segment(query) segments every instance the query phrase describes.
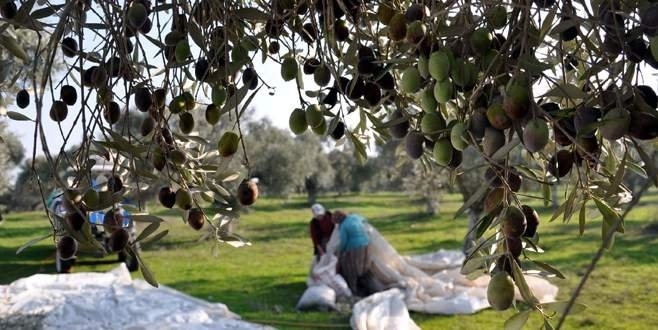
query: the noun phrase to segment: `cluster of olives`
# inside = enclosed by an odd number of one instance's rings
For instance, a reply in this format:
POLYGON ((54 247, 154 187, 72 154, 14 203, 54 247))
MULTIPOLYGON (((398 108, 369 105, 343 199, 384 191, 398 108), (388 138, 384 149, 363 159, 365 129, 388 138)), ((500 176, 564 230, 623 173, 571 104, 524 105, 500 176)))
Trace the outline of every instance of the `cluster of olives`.
MULTIPOLYGON (((68 106, 76 104, 77 98, 77 90, 72 85, 63 85, 60 90, 60 98, 54 101, 49 112, 49 115, 52 120, 56 122, 60 122, 66 119, 68 115, 68 106)), ((16 96, 16 104, 19 108, 23 109, 30 105, 30 93, 25 89, 21 89, 16 96)))
MULTIPOLYGON (((127 62, 134 47, 130 38, 139 33, 145 34, 149 33, 152 27, 152 22, 149 16, 152 11, 151 2, 146 0, 135 0, 128 3, 125 10, 125 30, 121 36, 114 38, 112 48, 117 51, 117 55, 111 55, 106 62, 83 69, 81 73, 81 84, 86 87, 94 88, 98 95, 98 103, 103 109, 102 117, 111 125, 117 123, 121 115, 121 110, 119 104, 113 100, 111 88, 108 84, 112 78, 122 78, 128 81, 132 81, 135 75, 130 66, 127 62)), ((77 92, 71 85, 63 85, 60 94, 60 100, 54 101, 50 113, 51 119, 58 122, 65 120, 68 114, 67 105, 73 105, 77 99, 77 92)), ((61 50, 63 55, 67 57, 83 56, 83 51, 77 39, 71 36, 64 36, 61 42, 61 50)), ((86 1, 81 7, 81 14, 91 9, 91 1, 86 1)), ((138 108, 143 110, 143 103, 139 103, 138 108)))
POLYGON ((639 18, 639 25, 634 26, 629 24, 629 14, 637 8, 629 8, 620 1, 601 2, 598 11, 598 17, 605 35, 603 40, 602 47, 608 57, 613 59, 622 53, 628 61, 639 63, 643 61, 654 68, 658 68, 658 60, 652 56, 648 43, 644 37, 649 38, 655 37, 658 33, 658 4, 654 3, 641 4, 642 7, 638 8, 639 18))
POLYGON ((193 206, 193 196, 189 189, 181 188, 175 191, 169 186, 166 186, 161 188, 158 194, 159 201, 165 208, 172 208, 176 206, 188 213, 186 219, 189 226, 196 230, 200 230, 203 226, 205 222, 205 215, 201 209, 193 206))
MULTIPOLYGON (((73 231, 81 231, 87 221, 87 212, 92 211, 101 210, 111 206, 112 208, 105 213, 103 217, 103 228, 110 236, 108 243, 109 252, 118 252, 124 250, 129 243, 130 236, 127 230, 123 226, 123 214, 113 207, 118 201, 125 187, 120 176, 116 175, 112 175, 108 180, 106 184, 107 189, 98 191, 91 187, 84 189, 71 188, 66 190, 63 195, 65 213, 64 220, 73 231)), ((77 252, 78 243, 72 236, 64 235, 58 242, 57 246, 61 259, 67 259, 72 258, 77 252)))
MULTIPOLYGON (((158 200, 165 208, 172 208, 176 206, 186 212, 186 219, 188 224, 195 230, 200 230, 204 225, 206 216, 203 210, 195 205, 193 194, 189 189, 181 187, 175 191, 170 186, 163 186, 158 193, 158 200)), ((259 193, 258 187, 255 182, 248 180, 243 180, 237 187, 236 197, 239 203, 244 206, 250 206, 257 200, 259 193)))
POLYGON ((496 310, 506 310, 513 304, 514 296, 514 274, 513 267, 520 264, 519 258, 523 250, 523 241, 522 237, 531 238, 535 236, 537 227, 539 223, 539 217, 537 212, 531 207, 523 204, 520 208, 514 205, 506 205, 505 198, 498 193, 499 203, 495 206, 501 228, 502 240, 505 252, 495 261, 495 267, 492 272, 492 276, 487 289, 487 299, 491 306, 496 310))
MULTIPOLYGON (((321 135, 328 133, 335 139, 339 139, 345 134, 345 126, 343 120, 338 120, 331 131, 327 133, 326 116, 334 117, 336 115, 330 111, 339 101, 341 97, 353 102, 369 107, 377 107, 387 102, 391 92, 395 87, 394 77, 391 73, 384 70, 383 66, 379 63, 380 58, 371 47, 362 44, 357 51, 358 62, 355 66, 358 73, 351 78, 347 76, 341 76, 336 79, 331 87, 327 87, 333 79, 329 63, 324 63, 314 57, 307 58, 302 67, 303 73, 313 76, 314 82, 325 91, 319 95, 319 104, 312 104, 304 110, 297 108, 291 114, 289 124, 292 132, 301 135, 309 126, 314 133, 321 135)), ((282 64, 282 75, 286 80, 286 75, 298 71, 296 60, 287 57, 282 64)), ((290 78, 294 78, 291 74, 290 78)))
MULTIPOLYGON (((379 61, 383 59, 368 44, 363 44, 356 51, 357 59, 355 63, 350 63, 344 74, 340 72, 331 72, 334 65, 317 47, 316 54, 302 58, 302 72, 307 75, 312 75, 314 82, 321 87, 317 103, 293 110, 290 119, 290 128, 296 134, 302 134, 308 127, 315 133, 320 135, 329 134, 337 140, 344 136, 346 126, 342 120, 334 120, 330 126, 326 124, 325 116, 335 117, 331 110, 341 99, 371 107, 376 107, 384 103, 390 91, 395 88, 394 78, 379 61), (323 115, 318 117, 318 109, 323 115), (304 121, 310 119, 310 124, 304 121), (332 77, 336 78, 332 84, 332 77)), ((302 40, 312 47, 324 40, 338 43, 339 48, 348 44, 364 5, 370 1, 345 1, 341 3, 329 1, 317 1, 311 9, 307 1, 273 1, 274 16, 265 23, 265 33, 270 38, 268 52, 274 55, 280 52, 279 38, 286 35, 285 28, 289 28, 293 35, 300 36, 302 40), (332 17, 331 21, 324 20, 326 16, 332 17)), ((286 55, 281 62, 281 75, 284 81, 288 81, 298 78, 299 66, 298 58, 293 55, 286 55)))
MULTIPOLYGON (((297 108, 292 111, 289 120, 289 126, 292 132, 299 135, 306 131, 310 127, 313 132, 319 135, 325 135, 328 129, 328 125, 325 116, 326 112, 332 115, 323 105, 312 104, 305 109, 297 108)), ((338 121, 330 133, 333 138, 337 140, 342 138, 345 133, 345 125, 342 121, 338 121)))
MULTIPOLYGON (((400 91, 415 98, 423 111, 419 113, 397 109, 391 112, 387 126, 391 135, 396 138, 405 138, 407 152, 412 159, 420 158, 425 145, 439 165, 454 167, 461 161, 460 152, 469 145, 479 146, 486 157, 492 157, 508 140, 507 130, 514 129, 529 153, 541 152, 550 142, 552 125, 553 139, 561 146, 573 145, 573 156, 568 157, 562 149, 548 161, 547 170, 555 176, 565 176, 571 167, 567 160, 579 163, 584 160, 594 167, 601 145, 594 133, 606 139, 615 140, 625 136, 640 139, 650 139, 658 135, 658 114, 655 103, 655 92, 648 86, 610 86, 607 90, 598 93, 594 90, 584 91, 595 94, 586 103, 562 110, 556 103, 549 102, 537 105, 532 94, 532 85, 536 78, 526 72, 505 68, 523 53, 528 53, 538 45, 537 32, 533 22, 528 23, 528 39, 523 45, 516 45, 516 39, 510 47, 512 58, 506 63, 501 63, 500 56, 506 37, 494 32, 507 24, 507 10, 501 6, 487 7, 484 18, 485 26, 477 27, 462 40, 432 41, 424 20, 429 10, 423 4, 413 4, 404 13, 383 5, 378 7, 378 19, 388 26, 389 38, 417 50, 418 62, 401 70, 399 78, 400 91), (443 108, 448 103, 456 104, 458 96, 466 97, 467 105, 452 114, 457 117, 446 124, 443 108), (475 89, 480 72, 492 81, 475 89)), ((579 32, 572 26, 561 34, 564 40, 579 32)), ((534 1, 538 8, 553 7, 554 1, 534 1)), ((578 63, 574 56, 568 57, 566 64, 572 66, 578 63)), ((651 30, 653 25, 642 23, 642 30, 651 30)), ((562 19, 572 19, 567 15, 562 19)))
MULTIPOLYGON (((523 178, 513 167, 498 161, 505 157, 498 152, 517 135, 528 153, 546 161, 546 172, 555 177, 565 177, 574 165, 586 165, 597 168, 603 139, 612 141, 622 138, 651 139, 658 136, 658 112, 655 90, 643 85, 611 84, 606 90, 590 85, 583 86, 583 93, 589 95, 582 103, 565 107, 533 95, 533 86, 538 80, 538 73, 522 68, 521 60, 536 59, 535 52, 540 46, 539 33, 536 23, 526 17, 508 30, 507 37, 499 32, 509 24, 507 7, 499 5, 485 5, 483 18, 474 22, 470 14, 459 13, 452 26, 462 23, 469 28, 463 36, 437 37, 443 28, 450 28, 429 15, 429 8, 422 3, 415 3, 405 9, 381 4, 377 8, 377 20, 384 25, 393 48, 417 58, 408 65, 402 65, 395 76, 399 93, 391 95, 396 106, 391 108, 385 125, 392 138, 404 139, 405 150, 410 158, 417 159, 426 154, 439 165, 454 168, 461 164, 463 150, 469 146, 476 147, 491 164, 484 178, 492 186, 484 201, 485 213, 499 218, 505 253, 498 262, 490 290, 503 286, 505 293, 489 302, 498 309, 506 309, 511 305, 513 297, 512 261, 517 261, 522 251, 522 236, 533 237, 537 229, 538 215, 531 207, 509 205, 513 194, 521 189, 523 178), (421 110, 405 106, 405 99, 420 106, 421 110), (548 146, 556 153, 551 155, 548 146)), ((624 31, 627 25, 618 2, 612 2, 613 10, 598 9, 602 21, 611 20, 617 22, 603 27, 607 34, 621 30, 626 37, 619 37, 627 45, 620 48, 628 60, 636 62, 643 60, 649 65, 654 60, 643 37, 655 36, 656 24, 650 17, 658 7, 652 4, 642 13, 639 26, 630 31, 624 31)), ((565 42, 577 39, 581 32, 575 10, 565 5, 560 14, 563 28, 558 37, 565 42)), ((581 60, 569 52, 562 63, 566 71, 574 70, 581 60)), ((534 4, 540 10, 554 6, 556 1, 535 0, 534 4)))

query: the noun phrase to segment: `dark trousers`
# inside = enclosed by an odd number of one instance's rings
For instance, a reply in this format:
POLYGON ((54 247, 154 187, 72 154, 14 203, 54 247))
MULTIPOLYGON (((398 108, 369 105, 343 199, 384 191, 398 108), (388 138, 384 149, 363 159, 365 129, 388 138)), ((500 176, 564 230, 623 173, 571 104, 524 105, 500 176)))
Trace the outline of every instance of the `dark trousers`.
POLYGON ((338 262, 339 269, 338 273, 342 275, 349 287, 353 295, 364 297, 383 290, 383 285, 375 279, 371 272, 372 262, 369 256, 368 246, 363 246, 357 248, 345 251, 340 254, 338 262))

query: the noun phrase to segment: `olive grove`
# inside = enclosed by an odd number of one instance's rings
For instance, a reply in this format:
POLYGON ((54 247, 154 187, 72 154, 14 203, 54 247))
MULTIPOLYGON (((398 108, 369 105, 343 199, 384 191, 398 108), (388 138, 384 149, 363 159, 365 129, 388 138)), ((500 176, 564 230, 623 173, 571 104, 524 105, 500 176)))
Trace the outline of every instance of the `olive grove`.
MULTIPOLYGON (((558 181, 567 191, 555 213, 540 215, 546 219, 576 219, 583 229, 588 220, 583 209, 595 205, 602 217, 602 247, 609 247, 613 236, 624 231, 624 212, 633 193, 623 182, 626 172, 634 172, 646 182, 658 183, 653 155, 658 128, 656 73, 658 66, 658 3, 652 0, 483 0, 410 1, 400 0, 201 0, 125 1, 1 0, 0 49, 33 68, 12 76, 24 86, 14 97, 17 107, 36 107, 34 119, 14 110, 7 113, 11 120, 33 121, 50 168, 70 167, 77 174, 71 183, 53 174, 55 182, 64 192, 72 219, 84 219, 85 212, 110 207, 126 195, 166 178, 167 183, 157 194, 164 207, 177 207, 195 230, 205 224, 217 227, 217 239, 236 245, 244 238, 230 231, 224 217, 238 218, 240 209, 257 201, 258 185, 250 179, 261 152, 251 152, 241 119, 256 93, 275 92, 268 79, 255 69, 261 63, 278 66, 286 88, 296 89, 298 97, 291 108, 276 108, 279 115, 289 117, 291 135, 311 132, 349 144, 356 161, 364 162, 372 141, 400 140, 408 156, 428 171, 447 171, 456 185, 463 174, 483 173, 460 211, 478 215, 471 222, 472 242, 462 272, 489 272, 505 281, 513 281, 533 311, 551 319, 550 306, 541 305, 532 295, 520 272, 534 268, 560 275, 558 270, 537 260, 521 264, 525 249, 534 249, 541 231, 537 212, 521 201, 526 194, 549 201, 558 181), (82 130, 82 143, 72 154, 50 149, 42 125, 46 120, 82 130), (113 173, 104 191, 97 192, 89 186, 93 155, 113 163, 113 173), (201 121, 211 125, 229 122, 213 141, 194 132, 201 121), (24 49, 19 39, 24 30, 37 35, 35 49, 24 49), (136 115, 144 112, 139 128, 117 124, 136 115), (462 163, 464 151, 478 159, 471 168, 462 163), (523 191, 524 182, 530 182, 538 189, 523 191)), ((64 221, 66 233, 82 243, 89 239, 88 226, 50 213, 51 221, 64 221)), ((139 213, 134 220, 150 223, 137 240, 156 240, 167 233, 158 231, 160 218, 139 213)), ((510 319, 509 324, 523 324, 527 310, 510 319)), ((147 267, 141 266, 146 279, 156 284, 147 267)), ((131 241, 117 248, 133 254, 131 241)), ((496 309, 509 309, 511 302, 496 302, 496 309)), ((574 300, 563 308, 554 308, 568 314, 574 300)), ((5 95, 16 92, 1 83, 5 95)))

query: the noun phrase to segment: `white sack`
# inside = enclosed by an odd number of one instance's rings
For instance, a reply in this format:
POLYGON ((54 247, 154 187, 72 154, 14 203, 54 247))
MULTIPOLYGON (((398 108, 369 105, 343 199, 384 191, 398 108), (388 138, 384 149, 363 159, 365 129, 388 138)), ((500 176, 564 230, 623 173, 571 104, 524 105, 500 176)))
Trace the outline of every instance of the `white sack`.
POLYGON ((320 310, 322 311, 335 310, 336 308, 335 302, 336 298, 336 294, 334 290, 328 286, 323 284, 319 284, 307 288, 298 302, 296 308, 298 310, 320 310))
POLYGON ((418 330, 420 329, 411 318, 404 301, 404 294, 398 289, 390 289, 386 291, 376 293, 365 298, 354 305, 350 322, 353 329, 360 330, 418 330))
POLYGON ((307 286, 309 287, 322 284, 326 285, 333 289, 337 297, 351 297, 352 294, 345 280, 341 275, 336 273, 336 267, 338 260, 335 254, 335 251, 339 241, 338 226, 336 226, 333 231, 330 240, 327 244, 327 252, 320 257, 318 262, 314 255, 307 280, 307 286))
POLYGON ((332 254, 325 254, 321 257, 319 262, 313 264, 307 285, 311 286, 323 284, 328 286, 333 289, 338 297, 350 297, 352 294, 345 280, 341 275, 336 273, 336 265, 338 260, 336 256, 332 254))

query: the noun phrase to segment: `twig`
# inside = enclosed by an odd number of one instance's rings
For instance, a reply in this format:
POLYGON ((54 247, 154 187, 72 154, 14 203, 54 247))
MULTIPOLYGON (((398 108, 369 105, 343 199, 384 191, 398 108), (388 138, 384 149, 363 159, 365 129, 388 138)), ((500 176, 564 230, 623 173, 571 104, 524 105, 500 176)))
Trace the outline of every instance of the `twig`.
POLYGON ((567 316, 570 312, 577 298, 580 294, 591 274, 593 272, 604 253, 606 249, 605 247, 610 244, 620 224, 639 201, 640 201, 641 197, 653 183, 649 180, 647 180, 640 191, 635 195, 619 219, 612 227, 606 236, 597 252, 592 259, 591 263, 587 269, 580 282, 572 294, 563 314, 562 314, 556 327, 559 330, 562 326, 567 316))

